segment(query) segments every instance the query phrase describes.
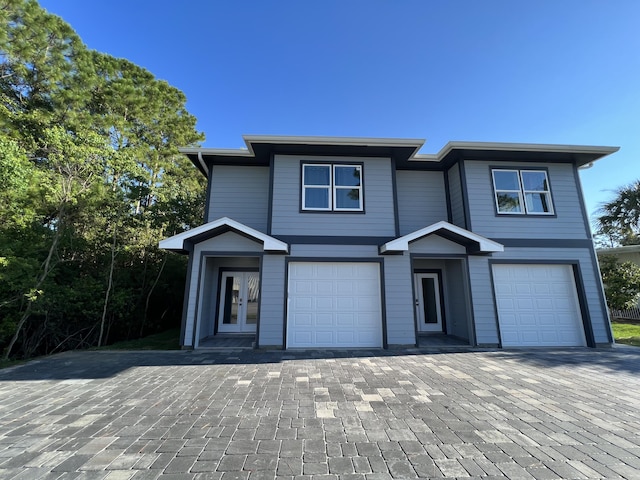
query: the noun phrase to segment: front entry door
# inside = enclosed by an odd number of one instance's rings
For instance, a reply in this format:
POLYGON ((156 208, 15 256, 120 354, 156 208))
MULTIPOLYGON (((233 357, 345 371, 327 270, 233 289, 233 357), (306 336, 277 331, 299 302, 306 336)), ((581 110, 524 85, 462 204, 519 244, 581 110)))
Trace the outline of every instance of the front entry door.
POLYGON ((218 333, 233 333, 256 332, 256 327, 258 315, 259 283, 259 272, 223 272, 221 277, 220 292, 220 302, 218 318, 218 333))
POLYGON ((436 273, 417 273, 415 276, 415 303, 417 310, 417 316, 419 323, 418 332, 442 332, 443 330, 439 275, 436 273))

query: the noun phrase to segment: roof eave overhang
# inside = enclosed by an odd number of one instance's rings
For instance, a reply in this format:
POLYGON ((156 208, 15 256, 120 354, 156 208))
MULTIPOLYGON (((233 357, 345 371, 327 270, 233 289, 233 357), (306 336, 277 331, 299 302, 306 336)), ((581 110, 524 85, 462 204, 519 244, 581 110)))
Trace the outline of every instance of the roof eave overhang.
POLYGON ((179 234, 170 237, 159 242, 159 248, 171 251, 182 253, 190 251, 189 246, 212 237, 229 231, 233 231, 250 239, 263 244, 263 251, 271 253, 289 253, 289 248, 288 244, 245 225, 226 217, 223 217, 216 220, 179 234))
POLYGON ((618 151, 620 147, 551 144, 509 143, 485 142, 448 142, 437 155, 439 161, 445 164, 450 164, 460 159, 484 159, 520 161, 566 162, 573 163, 580 167, 594 162, 599 159, 618 151))
POLYGON ((409 244, 429 235, 435 234, 466 247, 469 254, 486 254, 504 251, 504 245, 444 221, 441 221, 428 226, 388 242, 380 246, 379 250, 381 254, 385 254, 400 253, 409 250, 409 244))
POLYGON ((611 254, 637 253, 640 252, 640 245, 627 245, 625 246, 614 247, 604 248, 598 248, 595 253, 604 255, 611 254))
POLYGON ((580 167, 588 165, 603 157, 618 151, 620 147, 548 144, 486 142, 466 142, 454 141, 447 143, 437 154, 424 154, 418 153, 425 141, 420 139, 308 136, 243 135, 246 147, 237 149, 222 149, 198 147, 179 148, 180 152, 186 155, 205 176, 209 175, 210 164, 268 166, 272 155, 277 154, 287 155, 384 157, 393 158, 399 168, 438 169, 446 168, 459 160, 527 161, 573 163, 580 167))

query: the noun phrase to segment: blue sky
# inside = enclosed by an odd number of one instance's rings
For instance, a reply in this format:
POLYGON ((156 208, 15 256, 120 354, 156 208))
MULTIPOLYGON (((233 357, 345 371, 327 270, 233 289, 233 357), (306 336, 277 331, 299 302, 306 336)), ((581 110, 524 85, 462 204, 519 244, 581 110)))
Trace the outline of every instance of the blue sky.
POLYGON ((613 195, 612 191, 640 177, 640 0, 541 0, 530 2, 503 0, 325 0, 319 1, 286 0, 180 1, 171 0, 41 0, 42 7, 68 21, 90 48, 133 61, 186 93, 188 110, 198 118, 198 128, 206 134, 205 147, 242 148, 242 134, 310 135, 427 138, 421 153, 435 153, 450 140, 603 145, 621 146, 621 151, 596 163, 594 167, 581 173, 589 214, 613 195))

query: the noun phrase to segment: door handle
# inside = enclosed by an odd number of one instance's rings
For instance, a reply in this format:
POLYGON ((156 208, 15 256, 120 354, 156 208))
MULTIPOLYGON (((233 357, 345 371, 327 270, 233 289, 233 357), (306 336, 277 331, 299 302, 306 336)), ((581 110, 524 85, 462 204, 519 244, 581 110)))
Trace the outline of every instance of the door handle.
POLYGON ((419 301, 417 298, 415 301, 415 305, 416 307, 419 306, 419 301))

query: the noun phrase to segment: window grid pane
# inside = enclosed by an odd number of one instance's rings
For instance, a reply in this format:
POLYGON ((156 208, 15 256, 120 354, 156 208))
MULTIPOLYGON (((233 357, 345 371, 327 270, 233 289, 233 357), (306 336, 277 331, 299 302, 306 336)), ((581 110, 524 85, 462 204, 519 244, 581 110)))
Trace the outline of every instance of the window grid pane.
POLYGON ((500 213, 523 213, 521 204, 521 200, 519 192, 496 192, 498 211, 500 213))
POLYGON ((496 190, 505 191, 513 191, 517 192, 520 191, 520 182, 518 176, 518 171, 514 170, 493 170, 494 183, 496 190))
POLYGON ((329 187, 305 187, 304 192, 304 209, 311 209, 330 210, 329 199, 329 187))
POLYGON ((336 187, 335 192, 335 210, 361 210, 360 195, 360 188, 352 188, 336 187))
POLYGON ((334 168, 334 181, 336 187, 341 186, 360 186, 360 178, 361 178, 359 166, 337 166, 337 164, 334 168))
POLYGON ((315 185, 320 186, 330 186, 331 182, 330 175, 331 177, 330 167, 327 165, 304 165, 304 185, 307 186, 315 185))

